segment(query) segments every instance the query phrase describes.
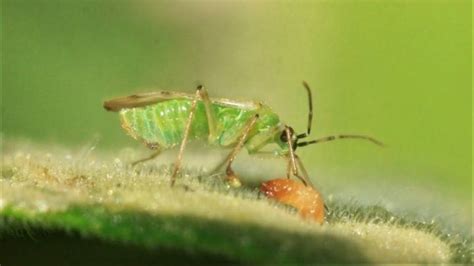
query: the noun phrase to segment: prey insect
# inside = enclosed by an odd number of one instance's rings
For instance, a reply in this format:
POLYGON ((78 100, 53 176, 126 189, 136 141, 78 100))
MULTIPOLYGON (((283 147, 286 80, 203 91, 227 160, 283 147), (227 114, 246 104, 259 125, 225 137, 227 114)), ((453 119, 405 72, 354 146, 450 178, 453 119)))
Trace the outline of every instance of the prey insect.
POLYGON ((313 186, 300 159, 295 153, 297 148, 313 144, 340 139, 363 139, 381 145, 379 141, 365 135, 341 135, 325 137, 309 141, 300 141, 310 135, 312 122, 313 112, 311 90, 307 83, 303 81, 303 85, 307 92, 309 105, 308 124, 306 132, 301 134, 296 134, 293 128, 282 122, 277 114, 272 111, 270 107, 260 102, 254 101, 240 101, 225 99, 210 98, 204 86, 198 86, 194 94, 166 91, 158 91, 133 95, 114 99, 104 102, 104 108, 109 111, 119 112, 122 128, 133 138, 141 141, 155 152, 150 156, 134 163, 139 163, 155 158, 164 150, 179 146, 179 150, 171 176, 171 185, 173 185, 180 170, 184 152, 187 143, 192 140, 201 140, 215 146, 231 148, 230 153, 216 170, 225 169, 228 181, 235 186, 240 186, 240 180, 233 170, 232 165, 238 153, 244 148, 252 155, 269 155, 286 159, 288 163, 286 177, 295 176, 303 182, 305 186, 313 186), (276 144, 274 150, 269 152, 263 149, 270 144, 276 144))
POLYGON ((324 223, 325 207, 324 202, 320 192, 313 188, 305 185, 297 181, 289 179, 280 178, 263 182, 260 187, 260 191, 264 193, 269 198, 274 199, 279 202, 293 207, 297 209, 300 216, 303 218, 317 222, 320 224, 324 223))

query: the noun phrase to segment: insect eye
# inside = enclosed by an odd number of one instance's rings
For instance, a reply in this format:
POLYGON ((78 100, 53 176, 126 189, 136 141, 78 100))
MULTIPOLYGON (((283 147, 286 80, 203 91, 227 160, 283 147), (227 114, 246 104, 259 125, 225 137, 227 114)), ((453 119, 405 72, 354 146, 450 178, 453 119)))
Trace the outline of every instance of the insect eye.
POLYGON ((280 136, 280 140, 283 142, 287 142, 288 140, 286 133, 285 129, 284 132, 283 130, 280 136))
MULTIPOLYGON (((280 136, 280 140, 283 142, 287 142, 288 140, 286 132, 286 130, 283 130, 280 136)), ((289 127, 290 138, 292 138, 295 132, 292 127, 289 127)))

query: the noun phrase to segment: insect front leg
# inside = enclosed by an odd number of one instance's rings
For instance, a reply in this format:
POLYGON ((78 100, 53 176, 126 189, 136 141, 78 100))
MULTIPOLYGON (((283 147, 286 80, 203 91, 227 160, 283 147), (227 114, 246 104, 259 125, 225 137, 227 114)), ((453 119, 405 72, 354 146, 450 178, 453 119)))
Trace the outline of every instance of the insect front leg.
MULTIPOLYGON (((312 184, 306 171, 301 161, 298 156, 294 153, 290 130, 287 126, 285 129, 285 133, 286 133, 289 152, 289 156, 288 157, 291 168, 293 175, 297 177, 306 185, 308 185, 314 188, 315 188, 313 184, 312 184), (303 175, 300 175, 298 170, 298 166, 300 166, 301 170, 303 173, 303 175)), ((286 174, 289 175, 289 173, 286 174)))
POLYGON ((197 102, 200 97, 200 91, 202 88, 202 86, 198 86, 196 91, 195 98, 194 98, 191 106, 190 109, 189 115, 185 126, 183 139, 182 139, 178 155, 174 165, 173 171, 171 177, 171 186, 174 186, 175 180, 180 168, 185 147, 188 139, 191 127, 192 122, 195 114, 197 102))
POLYGON ((291 160, 288 160, 288 155, 278 154, 273 153, 275 152, 267 151, 249 151, 249 154, 258 158, 267 159, 284 159, 287 163, 287 169, 286 173, 287 179, 290 179, 293 171, 291 170, 293 169, 292 167, 291 160))
POLYGON ((287 171, 286 176, 287 174, 287 179, 290 179, 291 177, 293 167, 292 166, 292 162, 289 158, 289 154, 286 158, 287 158, 287 171))

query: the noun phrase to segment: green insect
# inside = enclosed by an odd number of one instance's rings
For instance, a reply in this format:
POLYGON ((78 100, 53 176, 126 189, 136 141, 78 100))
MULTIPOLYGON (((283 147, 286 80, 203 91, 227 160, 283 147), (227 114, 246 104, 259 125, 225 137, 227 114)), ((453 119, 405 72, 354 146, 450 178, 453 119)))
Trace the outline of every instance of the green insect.
POLYGON ((287 177, 296 176, 306 185, 313 186, 300 159, 295 153, 296 148, 312 144, 339 139, 355 138, 368 140, 379 145, 383 145, 373 138, 361 135, 337 135, 301 142, 300 140, 309 136, 311 131, 313 112, 311 90, 307 83, 303 81, 303 85, 307 92, 309 105, 308 124, 306 133, 298 134, 290 127, 282 122, 277 115, 266 105, 260 102, 252 101, 247 102, 224 99, 209 98, 207 91, 202 86, 198 86, 194 95, 180 92, 160 91, 138 94, 114 99, 104 102, 104 109, 111 111, 119 112, 122 126, 127 133, 135 139, 142 141, 147 147, 155 151, 151 156, 135 162, 134 164, 152 159, 159 155, 161 151, 172 148, 179 145, 179 151, 171 177, 172 186, 180 169, 184 151, 188 141, 193 140, 207 141, 208 144, 231 149, 229 154, 217 169, 226 166, 227 180, 234 186, 240 186, 241 182, 232 169, 232 163, 241 149, 245 147, 249 154, 263 154, 275 157, 283 157, 288 160, 287 177), (263 151, 264 147, 270 144, 277 144, 274 151, 263 151))

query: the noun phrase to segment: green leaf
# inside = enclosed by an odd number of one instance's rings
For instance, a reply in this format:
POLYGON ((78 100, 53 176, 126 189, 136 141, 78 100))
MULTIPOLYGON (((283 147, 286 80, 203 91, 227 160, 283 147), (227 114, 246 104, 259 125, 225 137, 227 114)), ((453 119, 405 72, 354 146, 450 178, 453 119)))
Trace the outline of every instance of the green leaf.
POLYGON ((290 209, 262 197, 255 188, 230 189, 219 177, 211 176, 197 170, 189 169, 185 171, 175 187, 171 188, 169 184, 169 168, 155 168, 152 164, 144 164, 134 168, 125 162, 135 155, 129 149, 117 154, 97 153, 90 147, 74 152, 59 147, 34 145, 23 142, 7 142, 3 152, 0 204, 1 238, 11 241, 19 231, 58 231, 67 233, 85 241, 92 239, 100 239, 106 243, 137 247, 146 250, 169 250, 180 251, 166 259, 176 262, 182 260, 179 255, 191 257, 196 256, 202 263, 213 257, 221 261, 251 264, 271 264, 333 262, 345 263, 420 262, 470 262, 470 243, 461 237, 444 234, 435 224, 419 222, 390 213, 381 206, 360 206, 355 203, 328 202, 330 211, 323 226, 301 219, 290 209))

